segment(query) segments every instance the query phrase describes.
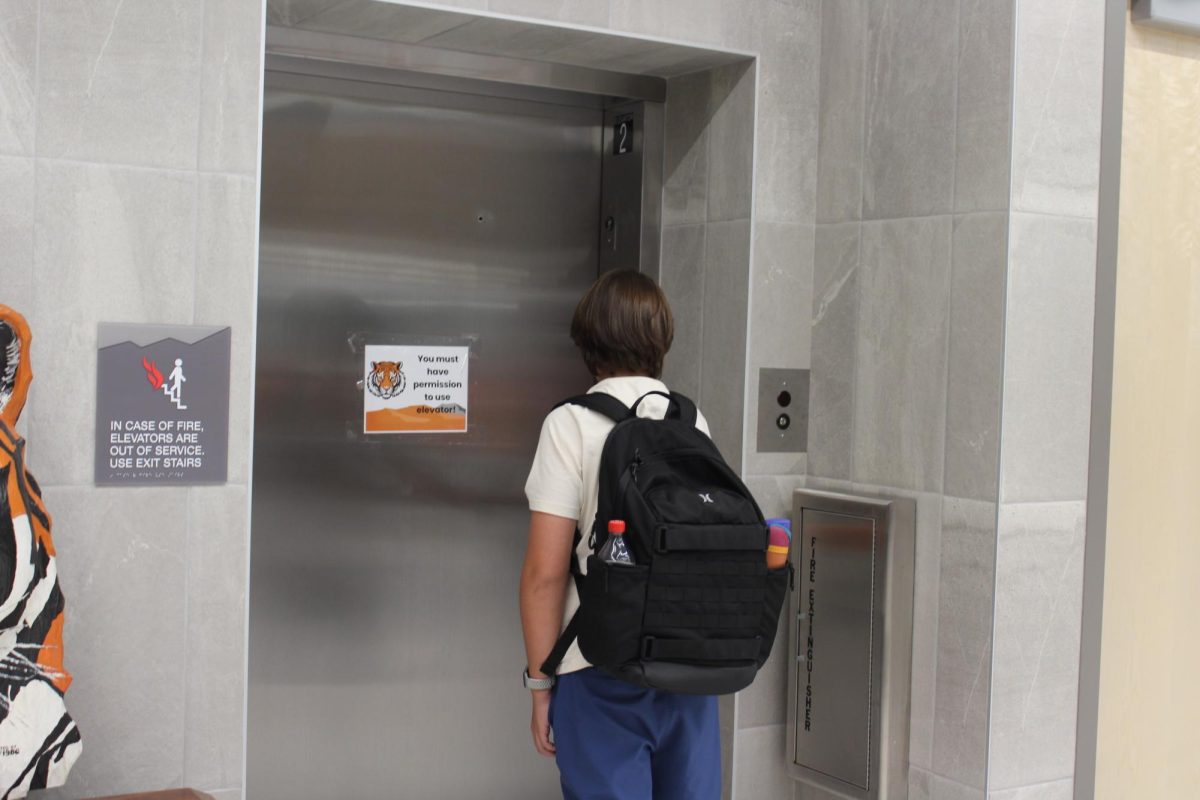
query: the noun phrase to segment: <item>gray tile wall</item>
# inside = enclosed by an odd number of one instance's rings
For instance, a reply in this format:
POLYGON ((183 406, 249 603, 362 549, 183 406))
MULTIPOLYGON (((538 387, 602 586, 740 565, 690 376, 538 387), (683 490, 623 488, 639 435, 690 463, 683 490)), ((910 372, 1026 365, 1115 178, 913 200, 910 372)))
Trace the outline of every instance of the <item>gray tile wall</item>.
POLYGON ((688 75, 669 81, 666 106, 666 159, 664 179, 664 221, 660 278, 677 318, 675 342, 666 362, 664 377, 668 384, 695 398, 707 417, 714 440, 735 466, 741 465, 744 388, 736 376, 744 376, 752 226, 750 221, 755 75, 753 61, 688 75))
POLYGON ((936 652, 934 715, 931 768, 935 774, 980 791, 984 788, 987 754, 987 721, 991 663, 992 578, 994 573, 995 531, 996 510, 993 502, 946 498, 943 508, 936 652))
POLYGON ((857 481, 920 491, 941 490, 944 456, 946 368, 951 262, 952 217, 944 216, 864 222, 858 274, 858 321, 854 403, 853 476, 857 481))
POLYGON ((958 0, 913 0, 902 7, 889 3, 869 3, 867 8, 865 124, 865 150, 863 158, 862 217, 875 220, 949 213, 953 205, 958 35, 958 0))
POLYGON ((954 223, 953 242, 954 260, 950 304, 944 490, 948 496, 995 501, 998 477, 999 410, 1004 340, 1004 303, 1007 268, 1004 245, 1009 216, 1004 211, 956 216, 954 223))
POLYGON ((21 311, 28 317, 32 315, 34 249, 34 209, 35 163, 34 158, 17 156, 0 156, 0 184, 5 187, 5 202, 0 205, 0 241, 4 241, 4 254, 0 261, 0 283, 4 292, 0 302, 21 311))
POLYGON ((1007 504, 1001 505, 996 569, 1002 584, 997 593, 995 618, 989 782, 989 790, 993 792, 1072 778, 1074 768, 1085 505, 1083 501, 1007 504))
POLYGON ((821 8, 820 121, 811 348, 812 382, 807 484, 813 487, 915 496, 918 509, 910 751, 910 795, 915 798, 982 798, 985 793, 1001 383, 1009 217, 1008 176, 1013 14, 1011 0, 924 0, 903 4, 829 0, 821 8))
MULTIPOLYGON (((83 485, 44 485, 46 505, 52 515, 62 588, 66 599, 65 664, 76 678, 65 699, 84 737, 84 753, 74 767, 66 787, 46 793, 49 798, 75 798, 182 785, 187 731, 189 627, 186 586, 189 489, 175 488, 105 490, 83 485)), ((31 455, 30 465, 53 479, 53 463, 31 455)))
POLYGON ((1098 4, 1075 0, 1052 4, 1017 0, 1008 303, 1006 312, 995 616, 988 786, 990 800, 1027 800, 1071 797, 1073 781, 1090 402, 1104 10, 1098 4))
POLYGON ((262 5, 238 0, 101 0, 15 0, 0 15, 0 230, 0 301, 25 313, 33 327, 35 384, 21 428, 29 443, 30 466, 46 491, 67 605, 66 664, 76 677, 66 700, 84 735, 85 748, 67 787, 44 794, 52 799, 105 795, 189 784, 227 798, 241 796, 249 436, 255 262, 257 137, 262 5), (220 324, 234 328, 229 485, 209 488, 96 489, 92 483, 96 326, 99 321, 220 324))
POLYGON ((4 114, 0 116, 0 155, 33 155, 35 142, 36 106, 38 2, 34 0, 13 0, 6 3, 4 16, 0 23, 0 51, 3 55, 4 68, 0 72, 0 97, 4 114))
POLYGON ((961 0, 959 18, 954 207, 957 213, 1008 209, 1011 129, 1013 29, 1015 4, 1012 0, 961 0))

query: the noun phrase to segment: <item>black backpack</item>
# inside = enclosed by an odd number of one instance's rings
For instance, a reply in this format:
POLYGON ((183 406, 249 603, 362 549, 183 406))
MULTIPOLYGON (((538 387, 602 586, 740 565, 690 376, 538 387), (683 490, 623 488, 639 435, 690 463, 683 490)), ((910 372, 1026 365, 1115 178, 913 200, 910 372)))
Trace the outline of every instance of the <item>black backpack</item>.
POLYGON ((580 572, 573 546, 571 568, 579 592, 580 607, 540 669, 552 675, 576 636, 585 659, 617 678, 644 687, 689 694, 727 694, 747 687, 769 655, 774 642, 781 605, 792 577, 791 564, 769 572, 765 563, 769 532, 759 507, 737 474, 726 464, 712 440, 696 428, 696 405, 679 393, 650 392, 629 408, 610 395, 596 392, 563 401, 603 414, 617 423, 605 440, 600 463, 597 514, 590 534, 586 576, 580 572), (626 521, 625 539, 636 565, 608 565, 596 557, 607 536, 607 523, 614 519, 626 521), (637 408, 650 393, 665 396, 671 402, 663 420, 637 417, 637 408))

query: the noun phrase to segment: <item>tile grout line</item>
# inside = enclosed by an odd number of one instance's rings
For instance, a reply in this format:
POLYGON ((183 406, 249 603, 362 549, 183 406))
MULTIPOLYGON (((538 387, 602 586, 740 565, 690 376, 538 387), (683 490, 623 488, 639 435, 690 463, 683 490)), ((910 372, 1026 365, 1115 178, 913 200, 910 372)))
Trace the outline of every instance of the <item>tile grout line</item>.
POLYGON ((951 209, 958 210, 957 174, 958 158, 959 115, 962 91, 961 83, 963 54, 962 27, 962 3, 968 0, 959 0, 956 4, 956 21, 954 35, 954 65, 953 70, 955 85, 953 122, 954 134, 953 160, 951 164, 950 174, 951 196, 951 209))
MULTIPOLYGON (((936 525, 937 535, 936 564, 936 581, 934 598, 934 611, 932 629, 932 657, 931 661, 932 679, 930 683, 931 696, 927 705, 931 714, 927 741, 930 770, 933 766, 937 724, 937 684, 938 666, 940 662, 940 649, 939 644, 941 616, 940 612, 942 583, 941 578, 941 569, 946 499, 945 494, 938 496, 936 525)), ((920 526, 918 521, 916 529, 919 533, 920 526)), ((911 730, 911 711, 910 713, 910 732, 911 730)), ((910 748, 910 767, 911 765, 911 746, 910 748)))
MULTIPOLYGON (((951 216, 949 230, 949 261, 947 273, 945 326, 944 367, 942 378, 942 404, 943 417, 941 426, 943 439, 941 450, 942 462, 937 484, 937 493, 945 495, 947 453, 950 440, 949 424, 950 420, 949 375, 950 371, 951 337, 953 330, 954 297, 953 293, 956 268, 955 230, 956 226, 955 217, 951 216)), ((967 0, 959 0, 956 4, 956 19, 954 31, 954 78, 955 84, 953 121, 954 133, 954 157, 950 166, 951 180, 951 209, 958 210, 957 178, 959 119, 959 108, 961 100, 962 46, 962 3, 967 0)))
POLYGON ((180 754, 181 764, 180 775, 184 786, 188 784, 188 729, 190 676, 191 612, 189 600, 190 596, 192 536, 192 509, 194 496, 192 487, 185 487, 184 497, 185 511, 183 571, 182 593, 183 597, 184 639, 184 662, 182 670, 182 709, 181 720, 182 724, 181 739, 182 746, 180 754))
POLYGON ((865 232, 864 224, 860 221, 855 223, 857 229, 855 240, 854 267, 855 279, 854 290, 849 299, 853 309, 853 341, 850 349, 849 390, 849 432, 847 474, 847 481, 853 483, 858 473, 858 459, 856 451, 858 416, 857 404, 859 392, 859 349, 858 345, 861 326, 861 298, 864 287, 865 266, 863 257, 865 232))
MULTIPOLYGON (((119 493, 122 489, 117 485, 98 485, 87 482, 51 482, 39 481, 39 485, 44 489, 69 490, 78 490, 95 489, 101 492, 110 492, 119 493)), ((134 488, 158 491, 177 489, 189 489, 188 485, 171 484, 153 485, 135 485, 126 488, 134 488)), ((224 483, 196 484, 195 488, 234 487, 248 488, 249 481, 228 481, 224 483)))
POLYGON ((154 172, 181 176, 208 175, 254 179, 258 176, 253 172, 244 172, 225 169, 201 169, 141 164, 118 161, 108 161, 70 157, 39 155, 35 154, 30 156, 4 156, 17 158, 26 157, 43 162, 82 166, 119 169, 142 172, 154 172))
POLYGON ((200 182, 198 173, 201 160, 201 147, 204 125, 205 104, 204 100, 206 79, 205 72, 209 47, 208 24, 211 0, 204 0, 201 18, 199 61, 197 72, 196 98, 199 105, 196 124, 195 151, 194 167, 191 171, 193 182, 193 209, 192 252, 193 256, 192 309, 192 323, 196 324, 198 274, 200 265, 199 218, 200 182))
POLYGON ((862 132, 859 151, 859 182, 856 245, 855 263, 854 270, 856 274, 855 291, 851 298, 854 316, 854 341, 851 353, 851 365, 849 379, 849 440, 847 449, 849 454, 847 467, 848 479, 853 483, 858 468, 856 450, 858 416, 857 412, 859 355, 858 346, 861 317, 861 296, 863 289, 865 272, 863 258, 865 231, 865 191, 869 129, 868 122, 868 73, 871 63, 870 11, 868 7, 861 22, 862 52, 860 75, 860 95, 859 124, 862 132))
MULTIPOLYGON (((205 114, 204 89, 206 81, 205 68, 209 45, 208 26, 211 0, 206 0, 200 13, 199 52, 196 80, 196 101, 198 105, 195 134, 194 161, 190 174, 193 185, 192 200, 192 272, 191 323, 196 324, 198 274, 201 263, 199 233, 200 179, 201 145, 205 114)), ((187 486, 185 494, 186 514, 185 518, 183 602, 185 655, 190 653, 192 640, 190 599, 193 540, 193 522, 192 507, 196 496, 193 487, 187 486)), ((188 782, 189 703, 191 670, 191 658, 185 658, 182 673, 182 692, 183 706, 182 719, 181 778, 185 786, 188 782)))
POLYGON ((993 700, 995 685, 993 674, 996 658, 996 616, 998 592, 1000 584, 1000 546, 1002 501, 1004 493, 1006 377, 1009 371, 1008 353, 1009 305, 1013 289, 1012 250, 1013 229, 1019 192, 1016 183, 1017 136, 1018 116, 1017 101, 1020 83, 1020 56, 1021 0, 1012 0, 1012 20, 1009 28, 1010 44, 1008 126, 1007 201, 1008 205, 1004 230, 1004 277, 1000 319, 1001 360, 999 371, 999 399, 997 411, 997 444, 995 457, 996 477, 996 500, 993 515, 992 575, 989 640, 989 688, 984 722, 984 794, 987 798, 991 780, 991 766, 990 761, 993 733, 992 728, 994 711, 993 700))
POLYGON ((257 99, 255 152, 252 287, 253 302, 250 307, 248 346, 250 355, 249 371, 250 391, 245 412, 248 416, 247 451, 245 470, 245 499, 242 511, 245 522, 245 560, 242 583, 245 593, 243 598, 240 677, 242 681, 239 770, 241 779, 240 796, 245 800, 247 792, 249 765, 249 735, 250 693, 249 658, 253 532, 253 484, 255 449, 255 401, 257 389, 257 341, 259 298, 259 275, 261 255, 261 223, 262 194, 261 190, 265 81, 266 2, 261 2, 259 17, 259 37, 257 47, 257 99))
MULTIPOLYGON (((745 319, 743 327, 741 415, 740 437, 741 439, 739 473, 745 475, 746 466, 751 460, 751 436, 747 429, 753 427, 750 422, 752 412, 749 401, 752 392, 757 393, 757 382, 753 380, 751 351, 754 317, 752 313, 754 290, 753 285, 757 237, 755 233, 755 214, 757 203, 757 188, 756 176, 759 156, 757 138, 760 131, 762 106, 759 96, 762 84, 762 59, 756 57, 753 62, 753 82, 750 94, 753 104, 752 125, 749 140, 750 153, 749 176, 749 208, 746 222, 747 240, 745 277, 746 281, 745 319)), ((734 693, 732 700, 733 708, 730 789, 731 800, 737 799, 737 769, 742 699, 740 693, 734 693)), ((711 160, 713 139, 709 136, 710 167, 707 171, 711 182, 711 160)), ((730 94, 736 92, 745 78, 743 74, 738 80, 730 94)), ((752 449, 757 452, 757 441, 752 449)))
POLYGON ((920 767, 912 766, 911 769, 924 773, 939 780, 961 788, 970 790, 972 792, 985 792, 981 788, 975 787, 944 775, 931 769, 927 769, 920 767))
MULTIPOLYGON (((699 352, 696 375, 697 381, 697 393, 702 404, 706 401, 703 390, 704 386, 705 324, 708 286, 707 275, 708 269, 710 224, 708 220, 709 212, 709 189, 711 177, 711 133, 706 127, 704 138, 704 183, 702 224, 703 228, 702 243, 702 252, 700 262, 700 277, 699 352)), ((705 81, 704 109, 706 113, 713 89, 711 74, 705 81)))
POLYGON ((859 182, 858 209, 857 222, 863 222, 865 215, 865 178, 867 165, 866 158, 868 149, 867 144, 869 130, 867 116, 868 96, 868 69, 871 65, 870 14, 869 8, 864 15, 862 23, 861 100, 861 106, 859 114, 859 121, 862 133, 859 155, 859 182))
POLYGON ((1094 226, 1097 222, 1096 216, 1089 216, 1046 211, 1020 209, 1015 207, 1007 210, 1011 215, 1024 216, 1033 216, 1051 219, 1081 221, 1082 222, 1091 222, 1094 226))
MULTIPOLYGON (((708 401, 704 390, 706 325, 709 286, 710 244, 713 222, 710 218, 714 137, 712 133, 712 124, 718 112, 713 108, 711 116, 706 115, 712 103, 715 86, 715 70, 710 70, 705 85, 704 106, 706 112, 704 143, 705 168, 704 173, 703 253, 700 265, 701 298, 700 309, 700 342, 697 379, 697 390, 703 404, 708 401)), ((728 782, 731 800, 735 796, 737 764, 737 699, 735 694, 731 701, 730 740, 728 774, 728 782)), ((726 784, 722 776, 722 790, 726 784)))
POLYGON ((955 276, 957 271, 956 266, 955 232, 956 222, 955 217, 950 216, 947 233, 948 255, 949 260, 944 295, 946 301, 943 328, 945 335, 942 352, 943 358, 943 367, 941 393, 941 409, 943 413, 941 431, 943 439, 941 449, 941 468, 936 481, 936 493, 944 495, 946 480, 946 472, 947 452, 950 440, 949 426, 950 422, 950 399, 949 394, 950 378, 951 338, 953 333, 954 293, 955 276))
MULTIPOLYGON (((36 313, 38 297, 37 263, 39 232, 38 217, 40 181, 38 180, 39 166, 37 155, 38 149, 39 109, 40 104, 42 3, 37 2, 35 13, 35 26, 33 94, 33 127, 30 158, 32 202, 31 216, 30 259, 27 272, 29 280, 29 310, 37 322, 36 313)), ((27 430, 32 434, 36 432, 39 415, 34 411, 27 411, 27 430)), ((31 400, 36 401, 40 392, 31 384, 27 401, 31 400)), ((33 401, 26 406, 30 409, 36 409, 37 403, 33 401)))
POLYGON ((1047 780, 1015 786, 996 789, 995 792, 1011 792, 1034 788, 1050 786, 1065 783, 1074 783, 1074 776, 1073 774, 1047 780))

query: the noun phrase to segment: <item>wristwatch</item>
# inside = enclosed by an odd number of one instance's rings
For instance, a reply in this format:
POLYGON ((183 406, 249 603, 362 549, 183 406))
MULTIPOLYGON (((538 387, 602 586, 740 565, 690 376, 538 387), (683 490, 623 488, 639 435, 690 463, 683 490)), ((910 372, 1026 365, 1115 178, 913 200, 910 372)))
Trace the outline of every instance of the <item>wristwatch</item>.
POLYGON ((553 687, 555 683, 555 677, 551 676, 543 678, 534 678, 530 676, 527 667, 523 672, 523 684, 526 689, 535 690, 547 690, 553 687))

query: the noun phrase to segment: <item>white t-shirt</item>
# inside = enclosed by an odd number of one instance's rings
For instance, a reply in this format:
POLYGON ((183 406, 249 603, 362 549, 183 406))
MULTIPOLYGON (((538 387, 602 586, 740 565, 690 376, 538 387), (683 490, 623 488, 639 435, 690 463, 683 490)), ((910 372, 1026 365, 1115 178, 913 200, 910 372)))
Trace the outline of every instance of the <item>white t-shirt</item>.
MULTIPOLYGON (((586 559, 590 552, 587 539, 596 514, 598 502, 598 474, 603 445, 614 424, 608 417, 580 406, 564 405, 551 412, 544 421, 537 449, 525 489, 531 510, 576 520, 583 537, 576 551, 580 567, 586 573, 586 559)), ((628 406, 650 391, 668 392, 666 385, 657 379, 638 376, 604 378, 588 391, 608 393, 628 406)), ((558 674, 570 673, 590 666, 579 650, 577 643, 572 643, 558 669, 558 674)), ((660 396, 651 396, 639 406, 638 416, 661 419, 667 411, 668 400, 660 396)), ((572 580, 568 585, 561 632, 578 607, 579 599, 572 580)), ((707 435, 709 431, 705 418, 698 411, 696 427, 707 435)))

